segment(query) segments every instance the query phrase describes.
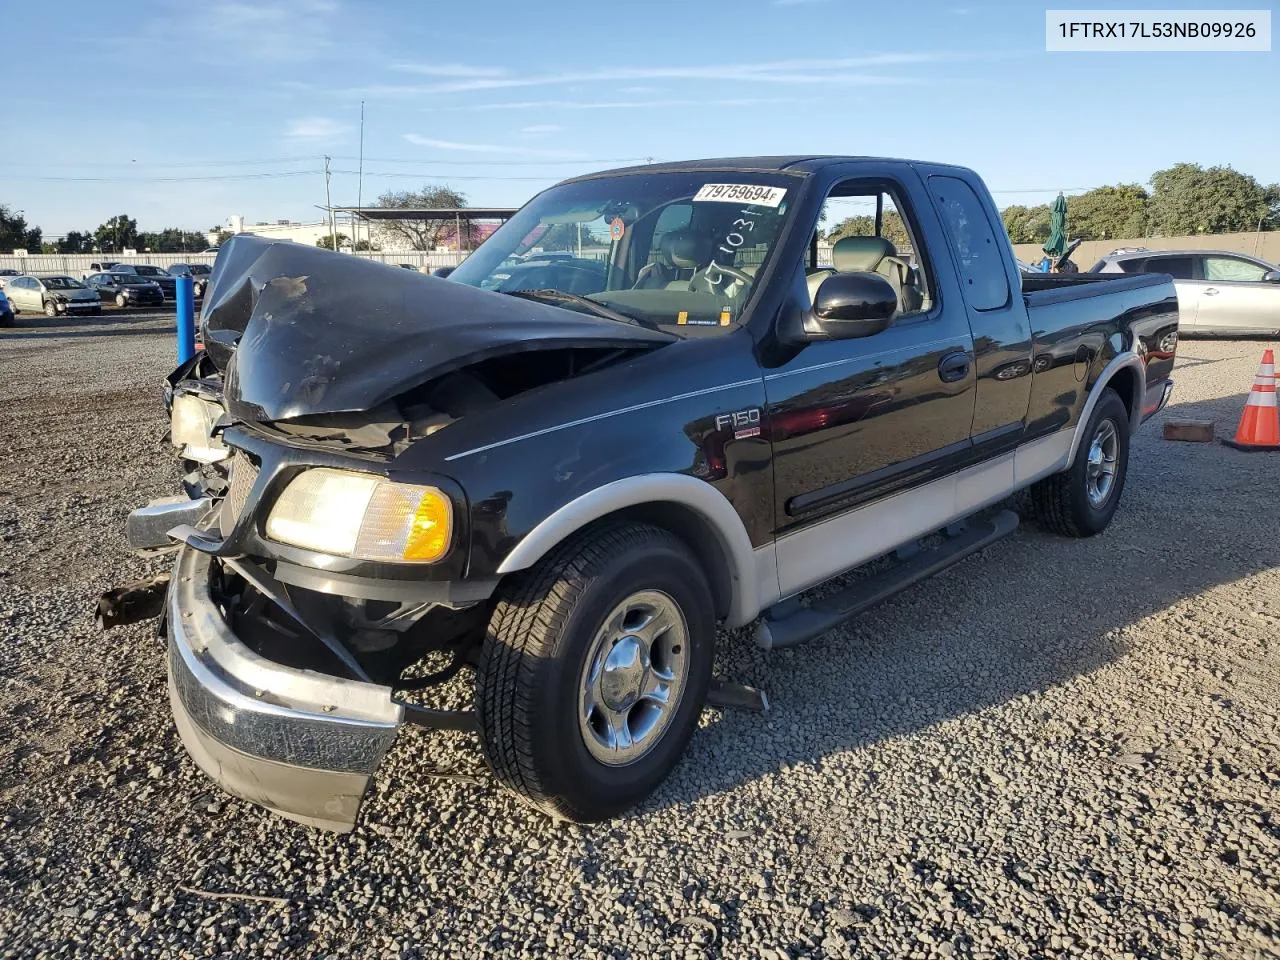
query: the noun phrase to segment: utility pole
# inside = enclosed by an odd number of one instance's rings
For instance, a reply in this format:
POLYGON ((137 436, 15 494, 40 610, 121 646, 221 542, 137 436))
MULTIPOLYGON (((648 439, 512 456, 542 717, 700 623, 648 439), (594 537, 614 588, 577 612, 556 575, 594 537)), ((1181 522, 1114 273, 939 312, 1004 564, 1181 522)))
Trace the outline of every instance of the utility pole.
POLYGON ((336 225, 334 219, 334 213, 331 202, 330 189, 330 156, 324 155, 325 171, 326 203, 330 225, 331 243, 331 249, 336 253, 338 249, 336 235, 336 225))
MULTIPOLYGON (((364 102, 362 99, 360 113, 359 153, 357 207, 362 207, 363 149, 364 119, 364 102)), ((353 229, 353 252, 356 247, 356 227, 355 218, 353 215, 352 231, 353 229)))

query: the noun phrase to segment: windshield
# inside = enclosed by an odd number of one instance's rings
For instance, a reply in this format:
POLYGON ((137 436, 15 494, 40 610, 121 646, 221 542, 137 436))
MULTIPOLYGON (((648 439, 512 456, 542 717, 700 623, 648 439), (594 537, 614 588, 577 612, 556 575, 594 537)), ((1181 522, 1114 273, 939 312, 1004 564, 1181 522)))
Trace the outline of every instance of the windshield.
POLYGON ((147 285, 151 282, 144 277, 131 274, 113 274, 112 277, 115 283, 129 285, 147 285))
POLYGON ((210 273, 210 266, 203 264, 193 264, 188 267, 189 271, 193 275, 206 275, 210 273))
POLYGON ((163 271, 156 267, 145 265, 139 265, 134 268, 135 272, 140 275, 147 276, 157 276, 162 275, 163 271))
POLYGON ((42 283, 48 289, 81 289, 83 285, 70 277, 60 276, 42 278, 42 283))
MULTIPOLYGON (((451 274, 449 280, 500 292, 553 290, 585 297, 641 322, 667 327, 729 327, 736 323, 755 286, 757 275, 775 246, 798 180, 781 174, 691 171, 613 176, 562 185, 540 194, 501 228, 451 274)), ((570 303, 560 303, 570 309, 585 309, 570 303)))

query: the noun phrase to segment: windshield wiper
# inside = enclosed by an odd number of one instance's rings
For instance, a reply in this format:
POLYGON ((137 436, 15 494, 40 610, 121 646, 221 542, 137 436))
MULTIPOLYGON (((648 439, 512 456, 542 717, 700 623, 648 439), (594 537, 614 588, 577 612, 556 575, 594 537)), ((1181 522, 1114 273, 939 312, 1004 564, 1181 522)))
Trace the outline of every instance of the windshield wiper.
POLYGON ((635 325, 639 325, 652 329, 658 329, 656 325, 644 321, 639 318, 624 314, 589 298, 551 288, 531 290, 515 290, 503 291, 505 294, 541 302, 570 303, 584 308, 595 315, 616 321, 635 325))

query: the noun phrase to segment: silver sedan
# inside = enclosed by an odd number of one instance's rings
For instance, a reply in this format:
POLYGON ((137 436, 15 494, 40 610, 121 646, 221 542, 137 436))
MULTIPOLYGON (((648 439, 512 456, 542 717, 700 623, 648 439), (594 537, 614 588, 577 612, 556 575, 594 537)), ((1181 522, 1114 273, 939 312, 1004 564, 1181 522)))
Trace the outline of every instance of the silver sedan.
POLYGON ((1132 250, 1105 256, 1089 272, 1114 273, 1163 273, 1173 276, 1179 302, 1180 332, 1226 335, 1275 335, 1280 332, 1280 268, 1264 260, 1231 251, 1205 250, 1169 251, 1132 250))

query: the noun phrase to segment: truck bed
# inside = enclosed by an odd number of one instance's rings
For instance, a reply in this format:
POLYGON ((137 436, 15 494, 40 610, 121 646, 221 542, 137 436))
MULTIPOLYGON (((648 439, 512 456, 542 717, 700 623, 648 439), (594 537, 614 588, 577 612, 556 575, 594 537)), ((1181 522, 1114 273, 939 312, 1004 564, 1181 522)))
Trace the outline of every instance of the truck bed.
POLYGON ((1086 299, 1122 292, 1129 292, 1171 283, 1170 277, 1162 274, 1099 274, 1080 273, 1076 274, 1022 274, 1022 290, 1028 307, 1086 299))

